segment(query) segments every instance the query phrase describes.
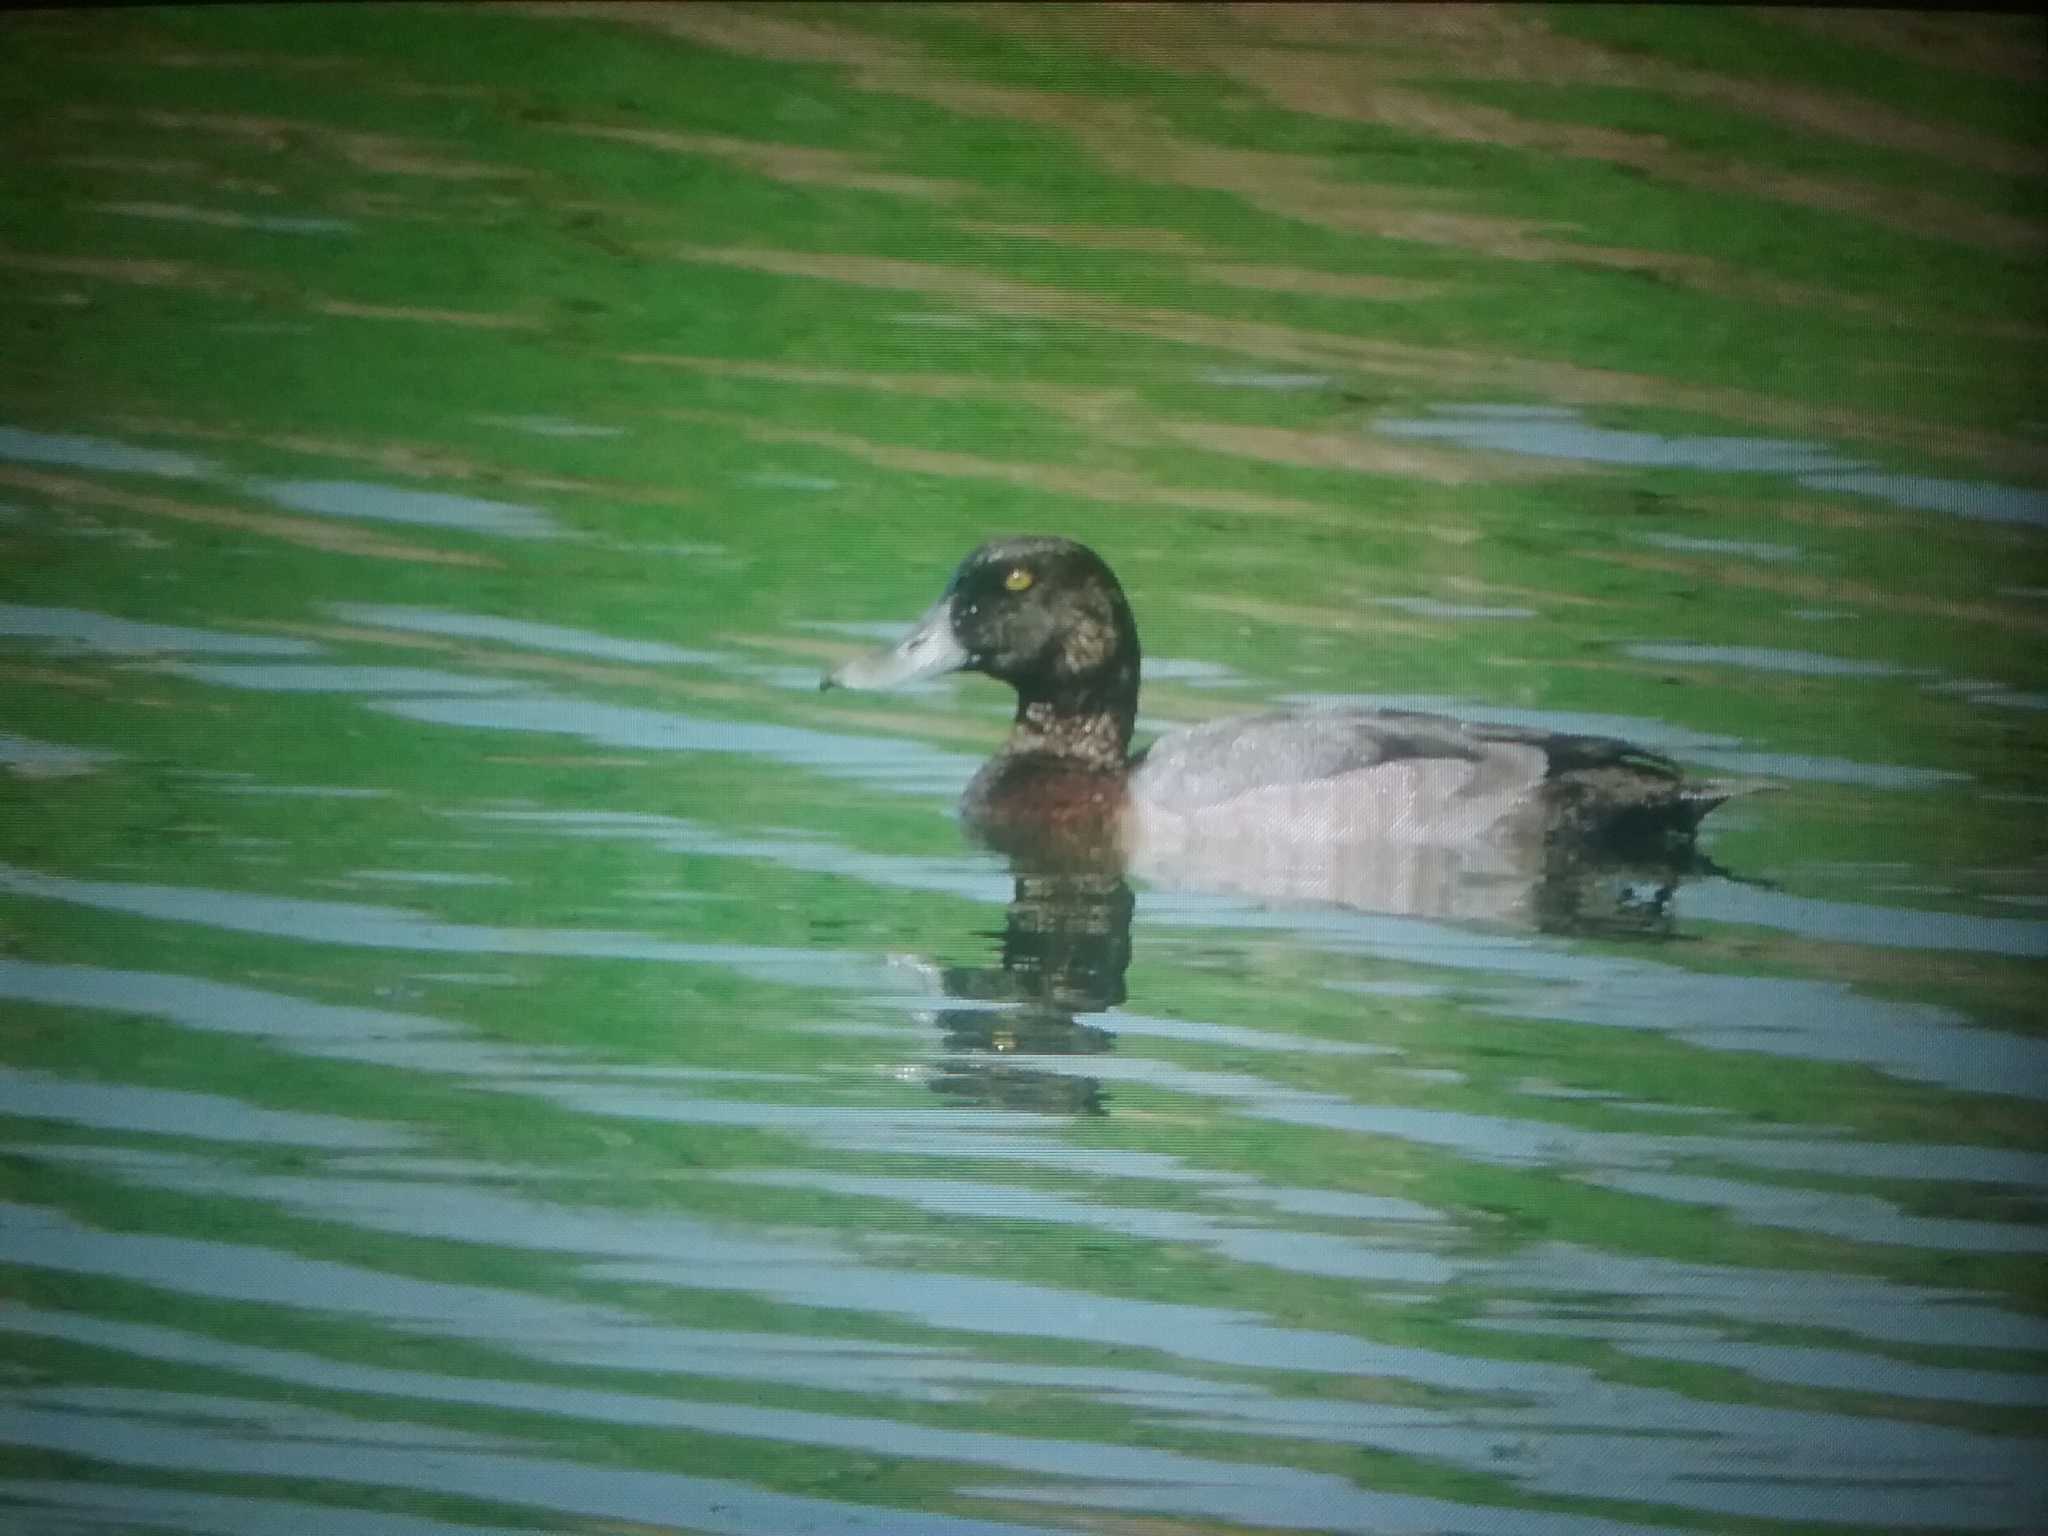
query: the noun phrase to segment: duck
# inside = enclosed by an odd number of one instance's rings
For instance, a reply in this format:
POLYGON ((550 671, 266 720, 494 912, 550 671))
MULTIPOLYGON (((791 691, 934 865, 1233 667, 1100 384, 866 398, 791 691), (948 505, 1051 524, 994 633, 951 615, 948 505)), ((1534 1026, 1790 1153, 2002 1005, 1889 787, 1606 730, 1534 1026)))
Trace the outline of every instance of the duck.
POLYGON ((1062 537, 1027 535, 992 539, 966 554, 932 607, 894 644, 850 660, 824 675, 821 689, 884 690, 956 671, 981 672, 1014 688, 1017 707, 1007 740, 967 786, 959 810, 978 840, 1010 852, 1091 846, 1184 884, 1319 898, 1387 910, 1448 910, 1427 891, 1494 883, 1511 902, 1537 870, 1609 856, 1677 865, 1689 859, 1700 821, 1739 787, 1689 779, 1676 762, 1620 739, 1482 723, 1399 709, 1274 710, 1173 730, 1133 753, 1142 654, 1132 607, 1111 567, 1090 547, 1062 537))

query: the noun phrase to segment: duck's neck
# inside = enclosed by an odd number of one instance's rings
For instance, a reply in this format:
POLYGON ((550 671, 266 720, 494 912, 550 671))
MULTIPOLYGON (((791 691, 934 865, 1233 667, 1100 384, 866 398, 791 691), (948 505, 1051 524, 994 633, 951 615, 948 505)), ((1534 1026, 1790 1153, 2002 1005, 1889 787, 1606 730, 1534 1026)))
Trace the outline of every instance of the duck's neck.
POLYGON ((1138 666, 1135 660, 1110 667, 1103 676, 1084 687, 1069 686, 1057 692, 1019 689, 1018 706, 1006 751, 1011 754, 1044 753, 1092 769, 1120 771, 1126 766, 1138 691, 1138 666))

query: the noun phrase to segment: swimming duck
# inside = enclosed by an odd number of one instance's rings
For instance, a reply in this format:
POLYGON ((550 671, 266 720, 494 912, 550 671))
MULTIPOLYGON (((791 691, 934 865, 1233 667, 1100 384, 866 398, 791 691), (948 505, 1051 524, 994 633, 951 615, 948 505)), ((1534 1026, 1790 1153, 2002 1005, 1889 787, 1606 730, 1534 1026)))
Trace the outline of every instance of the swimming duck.
POLYGON ((1702 817, 1730 796, 1729 787, 1687 781, 1676 763, 1621 740, 1473 723, 1408 711, 1267 712, 1175 730, 1135 755, 1129 751, 1140 681, 1140 644, 1129 603, 1111 568, 1086 545, 1050 536, 993 539, 966 555, 938 600, 895 645, 848 662, 825 676, 820 688, 881 689, 956 670, 976 670, 1011 684, 1018 700, 1008 742, 976 775, 961 802, 964 821, 987 842, 1013 852, 1077 838, 1113 841, 1132 864, 1179 874, 1181 884, 1268 890, 1258 871, 1285 872, 1288 892, 1388 910, 1429 910, 1422 889, 1496 866, 1501 874, 1526 875, 1531 858, 1572 850, 1682 861, 1702 817), (1346 891, 1359 880, 1400 891, 1346 891))

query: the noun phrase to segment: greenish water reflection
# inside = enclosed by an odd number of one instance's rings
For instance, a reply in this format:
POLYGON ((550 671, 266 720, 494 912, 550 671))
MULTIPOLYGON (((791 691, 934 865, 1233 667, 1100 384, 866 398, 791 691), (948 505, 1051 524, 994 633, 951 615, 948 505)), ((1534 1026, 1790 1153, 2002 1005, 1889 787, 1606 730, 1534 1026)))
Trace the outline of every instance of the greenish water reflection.
POLYGON ((2037 39, 1990 18, 1268 8, 1153 12, 703 6, 572 11, 252 8, 16 14, 1 21, 0 292, 14 365, 0 381, 0 1334, 0 1508, 21 1529, 424 1535, 611 1527, 698 1531, 1377 1530, 1552 1532, 2023 1529, 2041 1505, 2048 1355, 2042 596, 2037 39), (1293 901, 1158 878, 1021 873, 964 840, 949 812, 1009 712, 981 679, 855 702, 813 692, 817 673, 919 612, 963 549, 1022 528, 1086 539, 1123 575, 1148 651, 1141 733, 1269 703, 1359 700, 1629 737, 1701 771, 1773 781, 1706 824, 1715 872, 1512 914, 1293 901))

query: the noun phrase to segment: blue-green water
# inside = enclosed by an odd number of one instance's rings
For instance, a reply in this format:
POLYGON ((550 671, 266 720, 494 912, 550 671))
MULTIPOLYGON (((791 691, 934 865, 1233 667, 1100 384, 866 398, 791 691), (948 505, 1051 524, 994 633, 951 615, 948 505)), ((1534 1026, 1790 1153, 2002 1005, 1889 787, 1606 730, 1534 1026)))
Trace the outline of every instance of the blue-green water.
POLYGON ((15 1529, 439 1536, 495 1531, 1707 1531, 2028 1530, 2048 1496, 2048 1035, 2043 1034, 2048 456, 2041 411, 2039 31, 2016 19, 1588 10, 731 8, 255 8, 12 14, 0 23, 0 313, 0 1134, 0 1506, 15 1529), (1266 705, 1364 702, 1630 737, 1706 775, 1769 785, 1714 814, 1694 878, 1455 897, 1407 867, 1020 873, 963 837, 951 808, 1010 709, 986 679, 820 697, 818 674, 921 612, 969 545, 1027 528, 1086 539, 1122 574, 1147 644, 1141 733, 1266 705))

